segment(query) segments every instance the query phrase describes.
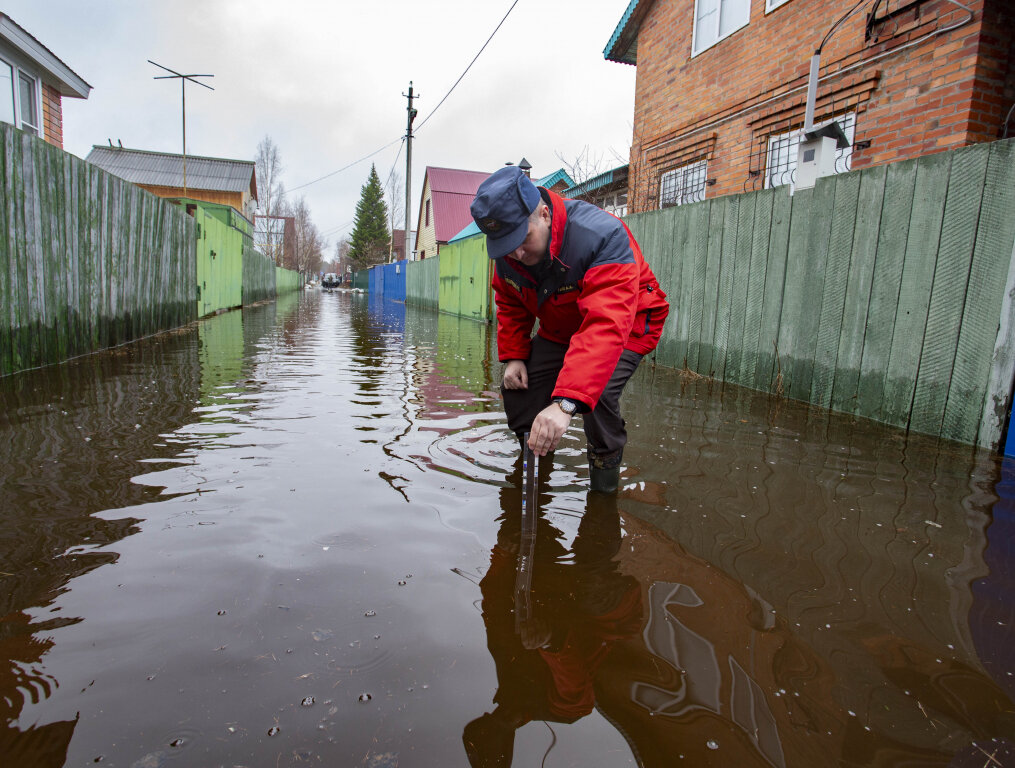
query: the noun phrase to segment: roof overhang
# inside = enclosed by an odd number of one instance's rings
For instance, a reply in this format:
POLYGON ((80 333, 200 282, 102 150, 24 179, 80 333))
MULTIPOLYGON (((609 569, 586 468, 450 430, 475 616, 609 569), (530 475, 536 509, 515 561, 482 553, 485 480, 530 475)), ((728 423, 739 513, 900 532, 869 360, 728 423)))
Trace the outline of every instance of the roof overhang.
POLYGON ((605 59, 616 62, 637 65, 637 40, 641 25, 655 1, 653 0, 631 0, 603 53, 605 59))
POLYGON ((568 174, 565 169, 562 168, 534 182, 536 186, 541 186, 545 188, 550 188, 561 181, 565 182, 566 187, 574 186, 574 182, 568 174))
POLYGON ((87 99, 92 87, 64 63, 44 45, 5 14, 0 13, 0 40, 10 46, 22 56, 40 68, 43 81, 57 89, 64 97, 87 99))
POLYGON ((626 182, 628 176, 629 166, 625 165, 607 171, 589 179, 581 183, 570 187, 563 192, 568 197, 575 198, 589 193, 612 184, 626 182))

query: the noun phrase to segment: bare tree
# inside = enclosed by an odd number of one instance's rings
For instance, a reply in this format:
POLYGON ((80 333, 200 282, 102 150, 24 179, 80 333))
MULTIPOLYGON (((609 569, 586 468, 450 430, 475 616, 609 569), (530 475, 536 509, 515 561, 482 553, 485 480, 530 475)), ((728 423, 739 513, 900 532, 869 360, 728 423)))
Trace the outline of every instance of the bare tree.
POLYGON ((580 184, 618 165, 625 165, 628 161, 624 159, 611 147, 609 151, 611 158, 605 160, 603 152, 595 153, 590 149, 589 145, 585 145, 572 160, 568 160, 560 151, 555 151, 555 155, 560 160, 568 174, 576 185, 580 184))
POLYGON ((285 215, 292 220, 292 230, 290 242, 290 252, 287 257, 287 266, 305 274, 319 271, 323 260, 322 254, 327 245, 318 228, 313 222, 305 197, 301 196, 285 205, 285 215))
POLYGON ((351 266, 351 261, 349 258, 349 253, 351 246, 348 236, 344 236, 336 242, 333 262, 336 264, 336 272, 344 277, 347 273, 351 266))
POLYGON ((282 265, 284 246, 284 221, 279 220, 285 205, 285 190, 281 178, 283 167, 279 148, 267 134, 258 145, 255 158, 255 167, 258 191, 258 215, 263 221, 254 229, 258 247, 278 265, 282 265))
MULTIPOLYGON (((393 170, 388 180, 385 191, 388 200, 389 230, 393 235, 395 231, 404 229, 404 189, 401 176, 398 172, 393 170)), ((391 261, 394 248, 405 243, 395 243, 393 238, 389 245, 389 261, 391 261)), ((402 236, 404 240, 404 230, 402 236)))

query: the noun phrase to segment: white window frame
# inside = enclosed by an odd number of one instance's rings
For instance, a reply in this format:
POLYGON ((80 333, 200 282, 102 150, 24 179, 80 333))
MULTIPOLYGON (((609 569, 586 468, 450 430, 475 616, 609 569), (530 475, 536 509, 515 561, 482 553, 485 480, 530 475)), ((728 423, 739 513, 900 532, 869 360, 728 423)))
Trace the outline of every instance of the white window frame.
MULTIPOLYGON (((795 191, 797 150, 802 132, 802 128, 779 134, 770 135, 767 142, 764 183, 766 189, 789 185, 791 194, 795 191), (772 181, 773 151, 786 150, 786 171, 782 171, 779 175, 788 174, 788 181, 772 181)), ((833 119, 839 122, 849 142, 849 147, 837 150, 835 164, 835 175, 849 171, 853 143, 855 139, 856 113, 851 111, 837 115, 833 119)))
POLYGON ((17 128, 28 131, 39 137, 44 139, 44 123, 41 84, 40 78, 32 71, 22 67, 11 57, 3 55, 0 60, 11 67, 12 73, 12 94, 14 113, 14 124, 17 128), (34 120, 26 122, 23 118, 23 113, 21 101, 21 79, 22 75, 32 81, 36 105, 34 120))
POLYGON ((724 34, 720 35, 722 15, 724 4, 735 2, 735 0, 715 0, 718 6, 715 16, 715 29, 716 39, 708 44, 699 48, 699 36, 698 11, 700 0, 695 0, 692 33, 692 47, 691 54, 692 58, 704 52, 749 24, 750 16, 751 1, 747 0, 746 12, 742 22, 724 34))
POLYGON ((766 0, 766 4, 765 13, 769 13, 775 10, 785 4, 789 2, 789 0, 766 0))
POLYGON ((661 174, 659 184, 659 208, 669 207, 697 202, 705 199, 705 188, 707 184, 707 159, 701 159, 671 169, 661 174), (672 198, 668 199, 663 198, 668 179, 677 178, 677 183, 670 188, 676 193, 672 198), (700 182, 696 181, 700 174, 700 182))

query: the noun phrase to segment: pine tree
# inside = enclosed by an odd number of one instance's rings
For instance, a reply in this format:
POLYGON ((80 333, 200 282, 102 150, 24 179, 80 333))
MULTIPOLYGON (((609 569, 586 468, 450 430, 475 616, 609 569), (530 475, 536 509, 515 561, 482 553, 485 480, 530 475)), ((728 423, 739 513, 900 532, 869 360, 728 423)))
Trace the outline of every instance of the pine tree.
POLYGON ((356 268, 363 268, 386 261, 389 250, 390 234, 387 227, 387 209, 382 186, 373 164, 368 179, 361 189, 361 196, 356 208, 353 231, 350 240, 349 257, 356 268))

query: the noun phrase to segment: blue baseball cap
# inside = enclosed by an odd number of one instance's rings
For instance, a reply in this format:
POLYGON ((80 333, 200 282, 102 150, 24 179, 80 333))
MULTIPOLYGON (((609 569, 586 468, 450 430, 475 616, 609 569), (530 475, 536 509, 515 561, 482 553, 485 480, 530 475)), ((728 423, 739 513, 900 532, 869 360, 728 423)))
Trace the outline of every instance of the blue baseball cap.
POLYGON ((478 227, 487 237, 487 250, 490 258, 500 258, 519 248, 527 236, 529 217, 541 200, 539 190, 518 166, 507 166, 495 172, 480 185, 470 207, 470 211, 478 227))

